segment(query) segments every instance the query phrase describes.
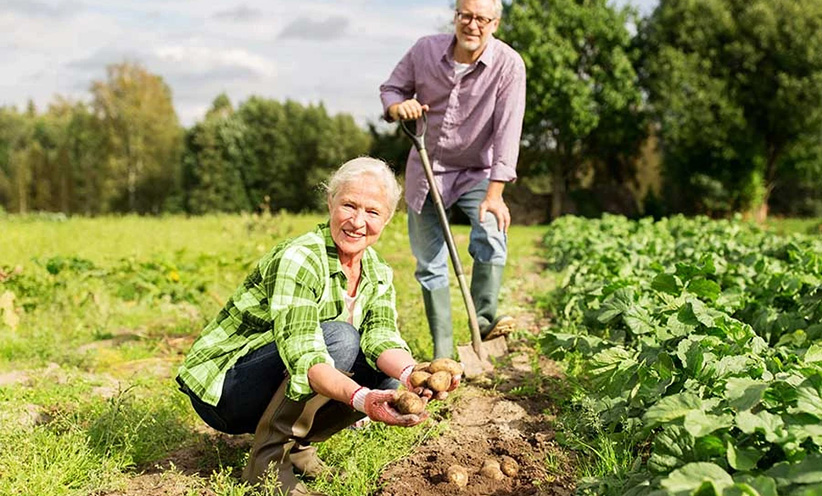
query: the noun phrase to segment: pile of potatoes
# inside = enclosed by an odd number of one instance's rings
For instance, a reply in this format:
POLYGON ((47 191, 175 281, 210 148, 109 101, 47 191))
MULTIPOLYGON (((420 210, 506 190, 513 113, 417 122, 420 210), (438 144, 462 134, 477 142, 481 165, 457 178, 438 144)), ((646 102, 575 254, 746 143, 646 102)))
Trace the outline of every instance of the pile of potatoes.
MULTIPOLYGON (((482 476, 494 480, 502 480, 505 476, 514 477, 518 474, 519 467, 518 463, 511 456, 502 456, 500 461, 490 458, 485 460, 479 472, 482 476)), ((461 489, 467 485, 469 476, 467 469, 459 465, 450 465, 446 473, 447 480, 461 489)))
MULTIPOLYGON (((449 389, 454 376, 462 374, 462 366, 454 360, 446 358, 441 358, 430 362, 423 362, 416 365, 408 379, 413 388, 424 387, 432 390, 435 394, 449 389)), ((415 393, 408 391, 403 391, 398 393, 392 404, 397 411, 403 414, 419 414, 425 409, 425 402, 415 393)))

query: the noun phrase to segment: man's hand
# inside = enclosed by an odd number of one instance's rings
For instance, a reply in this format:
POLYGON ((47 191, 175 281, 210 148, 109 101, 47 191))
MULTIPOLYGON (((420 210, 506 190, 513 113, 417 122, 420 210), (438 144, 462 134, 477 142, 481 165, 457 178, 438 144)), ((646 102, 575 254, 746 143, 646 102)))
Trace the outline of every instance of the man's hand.
POLYGON ((429 111, 429 106, 420 104, 416 99, 409 99, 402 102, 391 105, 388 109, 388 114, 392 121, 405 120, 415 120, 422 117, 423 113, 429 111))
POLYGON ((396 411, 389 403, 395 399, 396 390, 371 390, 362 386, 353 395, 350 403, 353 408, 366 414, 371 420, 382 422, 388 425, 410 427, 419 424, 428 418, 428 414, 425 410, 419 415, 409 414, 403 415, 396 411))
POLYGON ((511 218, 509 210, 502 197, 502 193, 505 183, 497 181, 491 181, 487 190, 486 196, 479 206, 479 221, 482 222, 487 212, 491 213, 496 217, 499 229, 506 234, 511 223, 511 218))

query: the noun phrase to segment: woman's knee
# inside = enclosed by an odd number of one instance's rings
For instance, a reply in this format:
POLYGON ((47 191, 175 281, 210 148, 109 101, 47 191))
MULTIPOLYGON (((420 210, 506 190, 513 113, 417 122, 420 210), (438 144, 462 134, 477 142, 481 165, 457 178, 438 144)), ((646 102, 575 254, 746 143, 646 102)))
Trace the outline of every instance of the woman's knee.
POLYGON ((342 371, 347 372, 351 371, 360 349, 360 335, 357 329, 353 326, 345 322, 340 322, 335 321, 321 323, 324 339, 329 353, 334 360, 336 368, 342 371))

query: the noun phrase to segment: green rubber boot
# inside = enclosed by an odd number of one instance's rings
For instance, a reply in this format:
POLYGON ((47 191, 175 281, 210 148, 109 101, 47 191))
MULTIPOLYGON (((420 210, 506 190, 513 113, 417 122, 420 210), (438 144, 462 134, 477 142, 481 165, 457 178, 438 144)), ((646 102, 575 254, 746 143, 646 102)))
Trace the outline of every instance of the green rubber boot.
POLYGON ((451 314, 450 291, 448 287, 432 290, 422 289, 425 311, 434 345, 434 358, 452 358, 454 350, 453 347, 453 338, 451 314))
POLYGON ((505 266, 479 262, 474 262, 472 270, 471 285, 471 293, 477 312, 477 317, 481 335, 484 340, 489 340, 501 336, 507 335, 515 329, 516 323, 512 317, 507 315, 497 315, 498 300, 505 266))
POLYGON ((305 437, 312 428, 316 412, 330 400, 318 394, 305 401, 294 401, 285 396, 288 379, 282 382, 261 418, 257 426, 249 459, 242 476, 243 480, 253 485, 260 483, 270 476, 276 477, 276 489, 262 491, 266 496, 276 494, 286 496, 324 496, 320 493, 311 491, 295 476, 289 454, 295 443, 295 438, 305 437))

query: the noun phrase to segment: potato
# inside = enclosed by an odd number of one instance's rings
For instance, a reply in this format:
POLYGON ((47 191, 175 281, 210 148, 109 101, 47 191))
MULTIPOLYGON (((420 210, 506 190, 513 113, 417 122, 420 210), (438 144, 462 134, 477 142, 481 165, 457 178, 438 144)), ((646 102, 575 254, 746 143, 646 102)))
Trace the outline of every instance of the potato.
POLYGON ((433 374, 427 379, 426 383, 428 387, 435 392, 440 392, 448 390, 451 384, 452 378, 450 374, 446 371, 441 371, 433 374))
POLYGON ((422 371, 418 371, 416 372, 412 372, 409 377, 409 381, 411 385, 415 388, 424 386, 429 377, 430 378, 432 374, 422 371))
POLYGON ((411 370, 414 372, 422 371, 426 372, 430 372, 429 371, 428 369, 431 363, 432 362, 422 362, 415 364, 413 369, 411 370))
POLYGON ((396 410, 402 414, 420 414, 425 408, 425 402, 415 393, 407 391, 403 391, 397 393, 393 402, 392 403, 396 410))
POLYGON ((504 475, 500 467, 500 463, 495 460, 491 459, 487 459, 480 470, 480 474, 487 478, 494 480, 500 480, 504 478, 504 475))
POLYGON ((451 359, 447 358, 440 358, 433 361, 428 368, 429 372, 433 374, 442 371, 446 371, 452 376, 461 375, 463 371, 462 366, 457 362, 451 359))
POLYGON ((513 477, 517 475, 519 467, 516 460, 509 456, 502 456, 500 464, 501 470, 506 476, 513 477))
POLYGON ((451 465, 447 470, 446 476, 449 482, 454 484, 460 488, 462 488, 466 486, 468 482, 468 474, 467 470, 463 467, 459 465, 451 465))

